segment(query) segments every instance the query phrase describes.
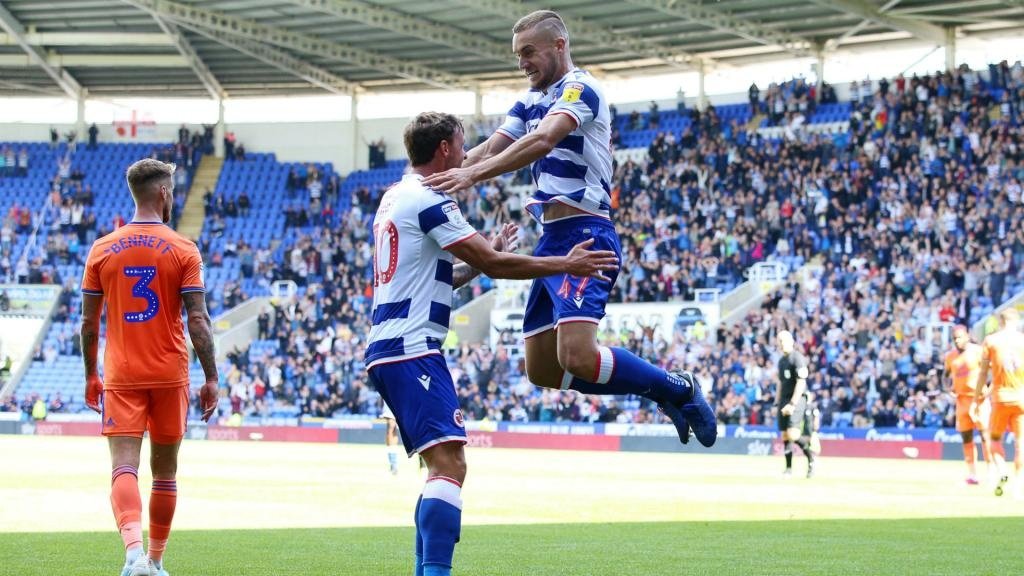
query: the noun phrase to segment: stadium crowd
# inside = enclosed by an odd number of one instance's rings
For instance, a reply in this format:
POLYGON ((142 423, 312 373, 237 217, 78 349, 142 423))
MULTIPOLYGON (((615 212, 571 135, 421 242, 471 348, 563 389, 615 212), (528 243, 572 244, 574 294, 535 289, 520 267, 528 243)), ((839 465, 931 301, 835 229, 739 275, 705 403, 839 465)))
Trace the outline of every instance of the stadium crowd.
MULTIPOLYGON (((849 131, 836 135, 821 133, 802 122, 780 139, 769 139, 747 125, 721 121, 713 108, 687 111, 694 121, 680 132, 662 131, 651 142, 644 160, 616 163, 611 195, 625 258, 611 301, 644 302, 692 299, 697 288, 733 288, 753 263, 779 261, 793 272, 787 282, 737 326, 677 333, 669 342, 650 332, 601 333, 601 341, 623 346, 667 369, 693 369, 715 396, 721 421, 731 424, 773 424, 776 331, 789 328, 812 363, 809 385, 822 409, 822 426, 932 427, 952 424, 953 410, 941 379, 942 326, 976 321, 976 312, 999 304, 1024 282, 1024 212, 1021 115, 1024 110, 1024 75, 1020 64, 1002 63, 982 74, 968 69, 861 84, 853 92, 849 131), (814 272, 796 271, 809 262, 814 272)), ((288 176, 286 224, 298 234, 276 251, 252 248, 239 238, 218 252, 200 244, 210 268, 237 257, 243 278, 258 278, 264 287, 278 280, 292 280, 306 292, 264 310, 259 319, 260 338, 247 350, 231 351, 224 378, 232 413, 255 416, 281 414, 314 416, 377 415, 380 399, 367 387, 362 369, 362 344, 369 329, 372 265, 369 225, 380 190, 356 189, 348 212, 335 212, 341 183, 336 175, 317 175, 315 169, 288 176)), ((590 397, 533 387, 526 378, 519 346, 509 339, 495 346, 446 343, 449 360, 467 418, 518 421, 663 422, 654 407, 632 398, 590 397)), ((488 230, 503 221, 520 222, 523 246, 531 246, 538 232, 514 192, 517 176, 486 183, 459 196, 463 211, 477 229, 488 230)), ((777 125, 812 112, 817 86, 797 80, 750 92, 751 105, 777 125)), ((244 219, 250 202, 242 191, 230 197, 209 193, 206 199, 210 232, 224 234, 227 220, 244 219)), ((207 294, 214 315, 248 298, 237 281, 230 281, 218 297, 207 294)), ((46 258, 62 258, 61 246, 46 246, 46 258)), ((490 288, 484 278, 467 290, 471 295, 490 288)), ((822 98, 835 99, 835 88, 823 87, 822 98)), ((493 126, 472 126, 476 139, 493 126)), ((89 245, 89 235, 75 238, 77 247, 89 245)), ((19 234, 17 217, 3 222, 19 234)), ((60 210, 48 222, 61 221, 60 210)))

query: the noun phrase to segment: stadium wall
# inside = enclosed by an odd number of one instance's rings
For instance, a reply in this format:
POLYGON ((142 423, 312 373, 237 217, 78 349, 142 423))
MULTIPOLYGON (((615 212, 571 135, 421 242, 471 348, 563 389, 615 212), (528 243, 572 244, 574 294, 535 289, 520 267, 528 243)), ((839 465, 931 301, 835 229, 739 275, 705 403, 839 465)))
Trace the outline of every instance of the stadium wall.
MULTIPOLYGON (((780 456, 784 447, 776 429, 764 427, 723 426, 714 448, 706 449, 694 441, 684 445, 679 442, 672 427, 664 425, 531 423, 467 422, 468 446, 473 449, 507 448, 532 449, 643 452, 706 453, 758 456, 780 456)), ((826 429, 821 430, 823 456, 829 457, 861 457, 899 459, 962 460, 963 455, 959 433, 951 429, 826 429)), ((366 420, 333 420, 329 419, 289 426, 250 425, 235 427, 190 423, 185 437, 192 440, 301 442, 384 445, 384 424, 366 420)), ((84 421, 66 414, 55 420, 33 422, 17 415, 0 413, 0 434, 48 436, 100 436, 99 420, 84 421)), ((1012 459, 1017 443, 1010 437, 1007 458, 1012 459)))

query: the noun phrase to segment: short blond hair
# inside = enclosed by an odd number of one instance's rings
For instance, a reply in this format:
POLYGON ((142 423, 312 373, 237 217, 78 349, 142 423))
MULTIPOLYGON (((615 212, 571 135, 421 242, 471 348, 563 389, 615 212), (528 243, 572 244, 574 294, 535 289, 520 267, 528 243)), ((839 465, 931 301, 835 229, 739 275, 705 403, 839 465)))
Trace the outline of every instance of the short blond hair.
POLYGON ((549 10, 537 10, 519 19, 513 27, 513 33, 516 34, 538 27, 551 33, 552 37, 561 37, 565 39, 568 44, 569 34, 564 22, 556 12, 549 10))
POLYGON ((157 180, 161 180, 165 178, 173 180, 173 176, 175 172, 176 168, 175 164, 147 158, 138 161, 132 164, 126 171, 126 179, 130 190, 133 196, 137 198, 146 191, 146 187, 157 180))

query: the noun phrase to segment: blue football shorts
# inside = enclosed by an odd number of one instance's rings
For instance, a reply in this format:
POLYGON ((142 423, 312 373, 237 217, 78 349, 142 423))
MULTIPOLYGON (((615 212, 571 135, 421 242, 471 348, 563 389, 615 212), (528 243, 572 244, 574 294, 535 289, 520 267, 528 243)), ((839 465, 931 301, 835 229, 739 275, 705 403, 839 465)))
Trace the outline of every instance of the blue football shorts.
POLYGON ((467 441, 462 412, 460 408, 453 381, 443 356, 436 352, 419 357, 390 363, 384 362, 376 365, 368 370, 370 384, 374 387, 394 414, 402 441, 408 455, 422 452, 438 444, 455 441, 463 443, 467 441))
MULTIPOLYGON (((596 324, 605 316, 605 307, 618 274, 616 270, 604 272, 610 281, 604 281, 588 277, 579 277, 562 274, 535 279, 531 287, 523 322, 523 335, 527 338, 556 327, 561 324, 573 322, 587 322, 596 324)), ((621 261, 621 246, 613 223, 609 219, 593 216, 583 216, 561 220, 543 225, 543 232, 533 254, 537 256, 565 256, 578 243, 591 238, 595 240, 589 249, 614 251, 621 261)))

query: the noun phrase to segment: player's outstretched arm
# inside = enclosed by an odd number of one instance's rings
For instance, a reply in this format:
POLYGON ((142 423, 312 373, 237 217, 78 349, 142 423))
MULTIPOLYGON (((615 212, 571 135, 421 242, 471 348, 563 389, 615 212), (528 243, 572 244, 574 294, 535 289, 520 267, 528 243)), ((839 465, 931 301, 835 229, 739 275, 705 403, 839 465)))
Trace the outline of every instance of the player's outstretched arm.
POLYGON ((188 292, 181 295, 187 312, 187 320, 189 333, 193 346, 204 372, 205 382, 200 392, 200 397, 203 421, 208 421, 216 408, 219 394, 218 387, 218 376, 215 357, 212 324, 205 301, 205 292, 188 292))
POLYGON ((510 137, 498 132, 494 132, 487 140, 468 151, 461 167, 469 167, 488 159, 502 152, 510 146, 515 141, 510 137))
POLYGON ((82 310, 80 331, 81 345, 85 370, 86 381, 84 397, 86 406, 96 412, 100 412, 99 398, 104 386, 98 374, 97 360, 100 329, 100 318, 103 306, 103 295, 83 293, 82 298, 82 310))
POLYGON ((451 253, 471 266, 493 278, 516 279, 530 279, 565 273, 579 277, 590 277, 606 281, 605 271, 617 270, 619 266, 618 258, 613 251, 594 251, 588 250, 595 240, 589 239, 578 244, 565 256, 536 257, 495 251, 487 240, 477 234, 464 241, 447 248, 451 253))
MULTIPOLYGON (((491 246, 497 252, 515 252, 518 248, 518 233, 519 227, 511 223, 505 223, 499 231, 491 238, 491 246)), ((458 288, 464 285, 480 274, 480 270, 478 270, 465 263, 461 263, 454 266, 453 273, 453 287, 458 288)))
POLYGON ((456 168, 431 175, 423 180, 424 184, 440 191, 449 192, 467 188, 477 183, 524 167, 548 154, 551 150, 577 127, 576 119, 568 114, 556 113, 545 116, 536 129, 508 146, 504 151, 487 159, 466 167, 456 168))

